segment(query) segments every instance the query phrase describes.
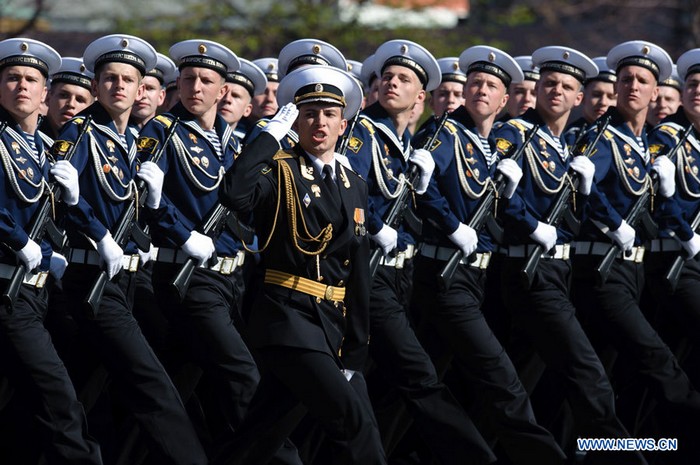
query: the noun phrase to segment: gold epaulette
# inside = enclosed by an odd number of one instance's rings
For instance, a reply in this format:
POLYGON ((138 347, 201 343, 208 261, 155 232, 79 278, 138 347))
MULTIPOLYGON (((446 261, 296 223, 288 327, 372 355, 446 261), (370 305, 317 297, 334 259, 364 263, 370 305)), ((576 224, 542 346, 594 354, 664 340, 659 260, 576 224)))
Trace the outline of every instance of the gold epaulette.
POLYGON ((667 133, 674 137, 678 134, 678 130, 670 125, 664 124, 659 127, 659 130, 667 133))
POLYGON ((256 127, 257 126, 261 128, 264 128, 268 123, 268 121, 266 120, 260 120, 256 123, 256 127))
POLYGON ((157 121, 167 128, 169 128, 172 123, 172 119, 171 119, 164 115, 157 115, 155 118, 156 122, 157 121))
POLYGON ((453 135, 457 133, 457 128, 454 124, 449 121, 446 121, 443 127, 447 129, 449 133, 453 135))
POLYGON ((71 121, 75 124, 80 125, 83 123, 84 119, 83 117, 76 117, 71 121))
POLYGON ((611 131, 607 130, 606 130, 603 135, 607 140, 612 140, 614 139, 614 135, 611 131))
POLYGON ((292 151, 280 150, 276 152, 277 153, 273 156, 273 160, 289 159, 297 157, 296 153, 292 151))
POLYGON ((515 127, 520 131, 522 132, 526 132, 527 130, 526 126, 519 121, 515 119, 512 119, 507 122, 507 123, 515 127))
POLYGON ((370 133, 370 135, 374 135, 375 131, 374 127, 373 126, 367 119, 361 118, 360 119, 360 124, 362 124, 370 133))

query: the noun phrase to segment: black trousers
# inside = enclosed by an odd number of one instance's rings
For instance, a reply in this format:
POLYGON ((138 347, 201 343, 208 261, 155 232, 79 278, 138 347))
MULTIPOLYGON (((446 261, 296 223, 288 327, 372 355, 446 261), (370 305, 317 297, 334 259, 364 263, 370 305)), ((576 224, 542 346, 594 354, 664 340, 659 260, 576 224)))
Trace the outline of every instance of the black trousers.
MULTIPOLYGON (((202 370, 209 379, 216 392, 218 407, 227 420, 231 429, 237 429, 244 416, 259 382, 260 377, 255 361, 233 319, 238 319, 239 305, 242 300, 242 276, 239 268, 234 274, 224 276, 211 270, 200 268, 194 270, 185 298, 181 301, 171 286, 172 281, 180 266, 155 262, 152 279, 155 297, 171 326, 171 345, 178 349, 173 358, 167 362, 171 375, 175 378, 187 362, 192 362, 202 370)), ((182 385, 188 380, 176 380, 176 384, 182 385)), ((181 392, 183 398, 189 398, 189 393, 181 392)))
POLYGON ((45 450, 46 457, 49 463, 70 465, 102 463, 99 446, 95 440, 88 435, 85 415, 65 367, 58 355, 43 321, 47 311, 47 290, 23 284, 10 314, 7 307, 0 305, 0 342, 5 366, 9 367, 7 375, 15 389, 30 402, 25 408, 25 412, 35 417, 39 433, 38 442, 45 450))
POLYGON ((187 414, 177 391, 161 363, 146 340, 132 314, 128 296, 134 285, 132 273, 121 273, 107 284, 99 307, 94 318, 89 319, 83 310, 82 304, 98 271, 98 267, 72 263, 66 271, 63 280, 65 298, 71 305, 83 335, 89 339, 92 349, 99 354, 112 379, 112 393, 117 395, 146 433, 151 448, 161 456, 164 463, 181 464, 207 464, 206 455, 187 414))
POLYGON ((487 323, 481 310, 484 297, 486 271, 464 265, 458 266, 450 287, 445 291, 440 291, 437 286, 437 276, 446 262, 421 256, 416 259, 416 271, 414 277, 414 295, 412 305, 421 311, 421 335, 427 338, 426 346, 436 355, 446 352, 453 356, 452 365, 468 383, 473 384, 476 404, 475 408, 487 429, 498 438, 500 444, 513 462, 520 464, 548 464, 562 463, 565 455, 549 432, 537 423, 527 394, 509 357, 487 323))
POLYGON ((330 354, 298 348, 275 346, 260 349, 258 355, 263 372, 261 382, 245 419, 231 444, 214 457, 212 465, 234 464, 239 465, 265 465, 275 456, 278 460, 288 464, 302 464, 298 457, 281 448, 285 440, 292 432, 306 413, 322 427, 331 450, 329 465, 382 465, 387 463, 375 421, 369 405, 363 378, 360 373, 356 373, 349 382, 339 368, 335 359, 330 354))
MULTIPOLYGON (((407 314, 411 292, 413 266, 410 260, 402 269, 381 265, 375 275, 370 294, 370 356, 377 366, 377 371, 388 377, 390 385, 400 392, 418 432, 441 464, 492 463, 496 458, 468 415, 446 386, 440 380, 431 359, 418 340, 407 314)), ((392 409, 375 411, 383 439, 396 433, 392 409)))
POLYGON ((700 418, 700 393, 695 390, 687 376, 681 368, 672 352, 643 314, 639 304, 645 280, 644 264, 620 259, 616 259, 604 284, 598 285, 593 278, 593 271, 601 257, 581 255, 576 258, 576 266, 581 269, 577 273, 577 303, 585 313, 593 330, 603 335, 619 352, 635 362, 639 372, 650 381, 653 392, 670 407, 676 408, 700 418))
MULTIPOLYGON (((568 297, 572 270, 570 260, 543 259, 539 264, 530 288, 525 289, 520 274, 526 259, 506 258, 503 262, 501 278, 504 302, 510 312, 513 331, 523 331, 534 346, 536 352, 551 371, 564 380, 567 399, 571 407, 575 422, 576 434, 580 437, 598 437, 615 438, 628 437, 629 433, 616 415, 614 393, 604 368, 576 316, 576 310, 568 297)), ((589 463, 640 464, 647 463, 641 454, 630 452, 618 454, 603 452, 596 454, 588 453, 589 463)))

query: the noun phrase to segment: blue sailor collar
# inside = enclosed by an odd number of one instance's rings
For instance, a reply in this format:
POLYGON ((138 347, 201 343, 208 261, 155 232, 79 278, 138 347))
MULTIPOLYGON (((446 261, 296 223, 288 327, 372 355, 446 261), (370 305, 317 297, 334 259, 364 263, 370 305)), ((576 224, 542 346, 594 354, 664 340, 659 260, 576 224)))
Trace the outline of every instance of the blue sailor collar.
MULTIPOLYGON (((180 117, 180 123, 185 125, 189 128, 194 131, 202 137, 209 143, 209 142, 198 123, 197 122, 197 117, 187 110, 181 102, 178 102, 166 116, 170 116, 171 118, 180 117)), ((227 147, 231 141, 233 136, 233 131, 223 117, 218 114, 217 113, 214 125, 214 130, 221 140, 222 149, 225 153, 227 147)))
POLYGON ((390 140, 403 154, 406 161, 410 152, 410 143, 411 135, 407 128, 402 135, 399 135, 391 118, 387 111, 383 108, 379 102, 375 102, 364 110, 361 115, 370 120, 376 128, 390 140))

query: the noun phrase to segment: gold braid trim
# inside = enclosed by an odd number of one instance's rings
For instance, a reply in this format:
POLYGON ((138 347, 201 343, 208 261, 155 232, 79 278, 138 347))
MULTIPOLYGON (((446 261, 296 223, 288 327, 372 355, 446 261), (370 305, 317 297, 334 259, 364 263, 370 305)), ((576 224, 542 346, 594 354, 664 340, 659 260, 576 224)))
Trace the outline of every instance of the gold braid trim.
POLYGON ((287 157, 276 157, 278 168, 278 194, 275 211, 275 218, 269 234, 263 246, 259 249, 254 251, 249 248, 243 243, 244 248, 251 253, 259 253, 267 249, 276 229, 282 201, 282 191, 285 195, 285 203, 290 225, 290 232, 294 246, 302 254, 314 256, 320 255, 326 248, 332 237, 333 227, 330 223, 315 236, 311 235, 306 224, 304 216, 299 207, 298 193, 292 170, 288 163, 282 159, 287 157), (316 251, 309 251, 305 250, 300 246, 299 241, 306 243, 321 243, 316 251), (304 238, 299 233, 297 221, 297 215, 301 220, 303 228, 304 238))

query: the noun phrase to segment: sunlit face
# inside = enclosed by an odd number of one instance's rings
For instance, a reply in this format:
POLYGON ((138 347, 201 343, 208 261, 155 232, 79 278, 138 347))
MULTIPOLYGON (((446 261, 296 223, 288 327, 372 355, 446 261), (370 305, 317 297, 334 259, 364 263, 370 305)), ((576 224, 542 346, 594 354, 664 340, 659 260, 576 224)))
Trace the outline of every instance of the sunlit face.
POLYGON ((476 120, 483 120, 490 117, 495 117, 498 112, 503 108, 508 99, 505 85, 501 79, 489 73, 479 71, 469 73, 464 88, 465 106, 472 117, 476 120))
POLYGON ((251 115, 253 119, 257 120, 264 118, 271 117, 275 115, 278 109, 277 99, 276 96, 279 83, 277 82, 268 81, 265 91, 261 94, 254 96, 252 100, 252 106, 251 115))
POLYGON ((615 87, 613 83, 595 80, 588 83, 584 89, 584 96, 582 106, 583 115, 587 122, 593 122, 607 111, 610 106, 616 106, 617 95, 615 92, 615 87))
POLYGON ((536 85, 536 81, 530 80, 523 80, 523 81, 510 84, 508 93, 509 97, 506 106, 506 110, 509 116, 513 117, 517 117, 521 115, 531 108, 534 108, 536 104, 536 93, 535 89, 536 85))
POLYGON ((228 82, 228 90, 218 105, 218 112, 230 126, 235 126, 242 118, 250 115, 252 110, 252 97, 246 88, 238 84, 228 82))
POLYGON ((328 103, 318 102, 299 105, 299 114, 294 126, 299 136, 299 143, 304 150, 313 155, 318 157, 334 152, 338 138, 342 135, 346 128, 348 122, 343 118, 342 107, 328 103))
POLYGON ((541 76, 536 86, 537 94, 537 109, 543 113, 547 117, 555 119, 566 117, 573 108, 581 103, 583 96, 581 82, 571 75, 554 71, 544 71, 541 76))
POLYGON ((53 128, 57 130, 61 127, 69 120, 93 103, 94 99, 90 90, 84 87, 78 85, 62 82, 53 83, 49 90, 47 100, 48 107, 47 112, 48 119, 53 128))
POLYGON ((38 69, 32 67, 22 66, 10 66, 3 69, 0 75, 0 105, 8 111, 16 121, 21 121, 31 117, 38 117, 42 102, 46 96, 46 79, 38 69))
POLYGON ((378 98, 383 108, 391 115, 397 115, 401 113, 411 111, 417 101, 425 99, 425 92, 421 83, 416 73, 407 67, 395 65, 390 65, 385 68, 380 79, 378 98))
POLYGON ((649 105, 649 110, 647 114, 647 122, 652 125, 655 125, 665 118, 670 115, 675 114, 681 104, 681 93, 675 88, 668 86, 658 86, 658 94, 655 100, 652 100, 649 105))
POLYGON ((136 101, 131 111, 131 115, 134 120, 140 123, 145 123, 156 115, 158 108, 165 102, 165 90, 158 79, 152 76, 145 76, 142 81, 143 90, 141 96, 136 101))
POLYGON ((196 67, 187 66, 181 69, 178 79, 178 88, 180 96, 180 100, 185 108, 191 113, 196 116, 202 116, 218 104, 225 94, 227 90, 224 77, 216 71, 208 68, 196 67))
POLYGON ((464 96, 463 94, 464 84, 459 82, 451 81, 445 81, 440 84, 440 86, 431 93, 430 106, 435 116, 440 117, 446 111, 451 112, 460 106, 464 104, 464 96))
POLYGON ((617 109, 624 115, 628 117, 634 114, 644 113, 645 117, 650 102, 657 97, 658 93, 657 81, 652 72, 646 68, 634 65, 629 65, 621 68, 618 72, 618 79, 616 86, 618 95, 617 102, 617 109))
POLYGON ((694 73, 687 76, 684 85, 682 95, 682 102, 683 108, 689 118, 695 121, 700 120, 700 73, 694 73))
POLYGON ((93 82, 93 93, 104 108, 111 114, 122 114, 130 111, 136 99, 140 97, 141 88, 140 84, 142 76, 136 68, 125 63, 109 62, 100 67, 93 82))

